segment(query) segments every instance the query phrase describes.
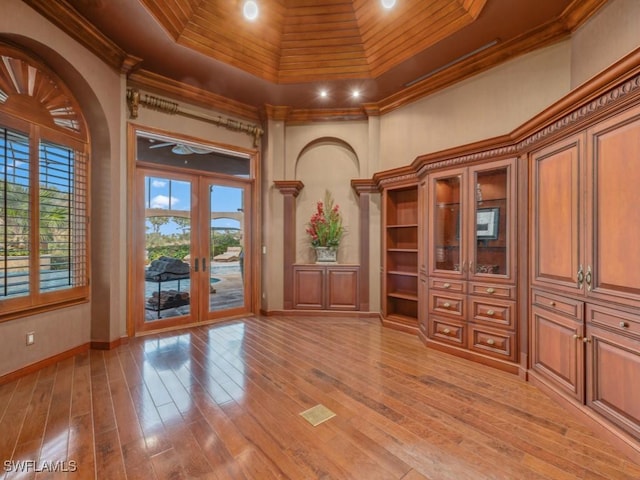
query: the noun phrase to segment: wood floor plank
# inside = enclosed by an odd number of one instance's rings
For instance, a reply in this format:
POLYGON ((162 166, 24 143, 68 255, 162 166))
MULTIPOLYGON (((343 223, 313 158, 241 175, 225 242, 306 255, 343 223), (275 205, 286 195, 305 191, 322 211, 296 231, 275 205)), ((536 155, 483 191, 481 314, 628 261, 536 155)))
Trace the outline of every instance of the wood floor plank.
MULTIPOLYGON (((0 455, 8 460, 73 461, 78 467, 72 478, 151 479, 205 478, 215 480, 293 479, 500 480, 631 480, 640 478, 640 465, 623 456, 538 389, 510 374, 426 348, 415 336, 383 328, 374 318, 254 317, 134 338, 109 352, 92 350, 0 386, 0 455), (324 405, 337 415, 314 428, 299 413, 318 404, 324 405)), ((42 480, 72 477, 61 472, 0 473, 2 480, 15 477, 42 480)))

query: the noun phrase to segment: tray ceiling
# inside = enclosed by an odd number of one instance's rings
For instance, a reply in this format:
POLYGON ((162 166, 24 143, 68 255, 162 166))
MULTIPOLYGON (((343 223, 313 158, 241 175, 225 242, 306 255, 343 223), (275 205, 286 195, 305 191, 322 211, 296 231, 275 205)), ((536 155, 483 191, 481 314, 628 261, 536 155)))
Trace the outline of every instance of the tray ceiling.
POLYGON ((131 81, 152 91, 168 89, 176 96, 202 103, 213 103, 224 109, 248 116, 268 105, 291 110, 345 110, 363 107, 379 111, 394 108, 514 57, 565 38, 607 1, 599 0, 397 0, 395 7, 388 11, 382 8, 379 0, 257 0, 261 14, 254 22, 242 18, 242 0, 24 0, 106 61, 128 73, 131 81), (353 89, 360 90, 360 98, 351 97, 353 89), (328 93, 326 97, 319 97, 320 88, 328 93))

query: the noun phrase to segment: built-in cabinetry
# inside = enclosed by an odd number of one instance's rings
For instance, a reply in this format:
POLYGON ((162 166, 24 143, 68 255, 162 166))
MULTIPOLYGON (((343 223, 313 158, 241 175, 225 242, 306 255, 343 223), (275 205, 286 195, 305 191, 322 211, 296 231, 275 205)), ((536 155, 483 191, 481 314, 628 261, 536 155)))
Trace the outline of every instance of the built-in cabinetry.
POLYGON ((388 326, 412 332, 417 332, 418 318, 418 213, 419 208, 418 197, 418 188, 416 184, 392 187, 383 190, 383 216, 384 220, 383 233, 383 323, 388 326))
POLYGON ((640 439, 640 281, 640 187, 640 105, 610 117, 530 154, 531 202, 530 232, 531 252, 531 375, 533 380, 543 384, 580 405, 584 405, 635 438, 640 439))
POLYGON ((359 310, 359 266, 343 264, 295 264, 293 268, 293 301, 295 309, 314 310, 359 310))
POLYGON ((425 219, 428 279, 422 287, 426 289, 426 314, 420 316, 420 336, 428 345, 516 372, 518 345, 517 339, 515 269, 516 181, 517 159, 492 160, 467 167, 438 170, 429 174, 426 194, 428 207, 425 219))
POLYGON ((382 308, 385 325, 414 325, 417 319, 419 337, 430 347, 517 373, 563 402, 593 427, 638 461, 640 457, 640 201, 640 48, 508 135, 417 157, 409 166, 378 173, 373 177, 383 191, 382 308))

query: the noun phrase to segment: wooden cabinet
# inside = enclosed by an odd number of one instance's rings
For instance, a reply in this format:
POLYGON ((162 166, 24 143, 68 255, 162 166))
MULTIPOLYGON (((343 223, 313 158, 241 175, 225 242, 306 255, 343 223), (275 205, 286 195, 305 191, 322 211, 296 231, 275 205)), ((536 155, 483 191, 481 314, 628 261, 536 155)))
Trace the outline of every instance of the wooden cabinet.
POLYGON ((293 266, 294 276, 294 289, 293 296, 295 309, 316 310, 359 310, 359 301, 358 297, 359 287, 359 267, 355 265, 320 265, 316 264, 304 265, 299 264, 293 266))
POLYGON ((541 375, 550 386, 564 395, 580 402, 584 401, 584 339, 583 303, 544 292, 533 291, 533 305, 531 313, 532 332, 531 345, 531 367, 537 374, 541 375))
POLYGON ((640 315, 633 314, 605 307, 588 305, 587 310, 587 358, 587 394, 586 399, 587 405, 611 422, 640 440, 640 365, 640 315))
POLYGON ((629 248, 640 236, 640 163, 629 160, 640 157, 640 106, 601 122, 583 132, 549 146, 532 154, 532 219, 530 227, 532 251, 532 284, 562 291, 595 300, 610 301, 640 308, 640 269, 634 267, 640 264, 640 248, 629 248))
POLYGON ((413 332, 417 332, 418 314, 418 191, 417 185, 411 185, 394 188, 387 188, 383 193, 383 216, 384 220, 383 237, 383 323, 388 326, 413 332))
POLYGON ((637 312, 640 302, 640 250, 636 244, 640 234, 640 163, 634 160, 640 158, 640 106, 635 106, 531 154, 530 280, 533 287, 531 291, 531 360, 532 378, 584 407, 638 440, 640 435, 640 317, 637 312))
POLYGON ((429 174, 427 226, 428 275, 427 314, 420 319, 420 335, 427 344, 512 371, 516 370, 518 343, 515 301, 515 285, 516 171, 516 159, 504 159, 467 167, 444 170, 429 174))

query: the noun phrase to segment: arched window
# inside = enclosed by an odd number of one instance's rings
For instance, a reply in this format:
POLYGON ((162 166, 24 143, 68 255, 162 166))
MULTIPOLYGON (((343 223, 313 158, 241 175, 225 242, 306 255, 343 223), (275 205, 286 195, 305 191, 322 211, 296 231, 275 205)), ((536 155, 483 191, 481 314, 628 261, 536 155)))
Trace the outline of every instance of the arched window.
POLYGON ((88 145, 86 125, 75 98, 61 80, 41 62, 10 46, 0 44, 0 320, 84 300, 88 297, 89 274, 88 269, 88 145))

